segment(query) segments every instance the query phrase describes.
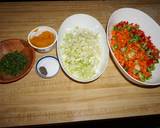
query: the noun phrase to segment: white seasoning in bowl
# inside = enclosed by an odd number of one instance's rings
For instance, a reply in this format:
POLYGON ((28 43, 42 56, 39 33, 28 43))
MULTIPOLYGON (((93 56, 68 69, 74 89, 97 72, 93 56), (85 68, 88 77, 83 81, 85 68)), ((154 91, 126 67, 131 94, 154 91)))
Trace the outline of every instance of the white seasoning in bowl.
POLYGON ((58 60, 54 57, 50 56, 46 56, 42 58, 37 62, 36 68, 37 72, 40 76, 44 78, 48 78, 52 77, 58 73, 60 66, 58 60))

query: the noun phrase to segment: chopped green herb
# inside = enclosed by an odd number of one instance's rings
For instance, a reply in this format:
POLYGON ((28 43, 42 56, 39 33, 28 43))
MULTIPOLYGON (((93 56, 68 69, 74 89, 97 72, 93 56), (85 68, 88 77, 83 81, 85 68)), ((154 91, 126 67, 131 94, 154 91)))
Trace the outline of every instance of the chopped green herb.
POLYGON ((145 42, 141 44, 141 47, 146 50, 148 49, 147 44, 146 42, 145 42))
POLYGON ((153 53, 151 49, 148 49, 146 52, 148 57, 150 58, 154 58, 155 57, 151 54, 153 53))
POLYGON ((114 44, 116 45, 113 45, 112 49, 113 47, 113 50, 116 50, 118 48, 118 44, 114 44))
POLYGON ((27 64, 27 59, 23 54, 16 51, 14 52, 12 52, 5 55, 0 61, 0 72, 15 76, 17 75, 24 69, 27 64))
POLYGON ((159 63, 159 60, 157 58, 156 63, 159 63))
POLYGON ((125 28, 129 31, 133 30, 131 29, 133 28, 129 25, 126 25, 125 28))
POLYGON ((141 39, 140 36, 136 35, 133 35, 132 39, 128 42, 131 43, 133 43, 139 41, 141 39))
POLYGON ((151 72, 152 71, 155 69, 155 64, 151 64, 147 69, 147 71, 151 72))
POLYGON ((134 69, 133 72, 133 74, 138 74, 139 72, 139 70, 134 69))
POLYGON ((151 79, 151 75, 150 77, 146 77, 146 80, 150 80, 151 79))
POLYGON ((140 72, 138 73, 140 80, 144 82, 145 80, 145 75, 142 73, 140 72))
POLYGON ((113 30, 117 31, 115 30, 119 30, 117 26, 115 26, 114 25, 113 30))

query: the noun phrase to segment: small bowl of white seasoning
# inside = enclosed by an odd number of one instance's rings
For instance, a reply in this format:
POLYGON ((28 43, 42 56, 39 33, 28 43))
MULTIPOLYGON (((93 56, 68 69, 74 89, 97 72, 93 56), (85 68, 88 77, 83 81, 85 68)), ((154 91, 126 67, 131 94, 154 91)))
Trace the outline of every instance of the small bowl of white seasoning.
POLYGON ((40 58, 37 63, 36 66, 36 70, 39 76, 43 78, 50 78, 54 76, 58 73, 60 66, 58 61, 56 57, 52 56, 47 56, 40 58))

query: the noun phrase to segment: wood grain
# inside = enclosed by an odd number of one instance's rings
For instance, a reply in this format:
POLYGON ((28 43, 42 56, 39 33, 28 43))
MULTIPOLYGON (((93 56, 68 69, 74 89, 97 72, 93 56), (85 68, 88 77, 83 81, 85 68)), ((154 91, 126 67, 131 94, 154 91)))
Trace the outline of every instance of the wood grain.
MULTIPOLYGON (((160 88, 142 88, 132 84, 125 79, 118 70, 110 58, 107 68, 103 75, 97 80, 87 84, 83 84, 75 82, 70 79, 60 70, 56 76, 50 79, 43 79, 38 76, 35 71, 35 65, 27 76, 20 80, 14 83, 2 85, 0 85, 0 127, 40 124, 67 122, 97 119, 102 119, 135 116, 143 115, 160 114, 160 88)), ((119 3, 115 3, 115 1, 70 1, 30 2, 9 2, 11 3, 4 2, 0 4, 0 40, 11 38, 18 38, 27 39, 27 35, 30 30, 40 25, 47 25, 53 27, 58 31, 59 27, 66 17, 78 13, 87 13, 97 18, 105 28, 109 17, 114 10, 123 7, 133 7, 141 10, 150 15, 156 22, 160 23, 160 3, 157 1, 142 1, 140 2, 136 1, 119 1, 119 3)), ((36 61, 43 56, 48 55, 57 55, 55 50, 45 54, 36 53, 36 61)))

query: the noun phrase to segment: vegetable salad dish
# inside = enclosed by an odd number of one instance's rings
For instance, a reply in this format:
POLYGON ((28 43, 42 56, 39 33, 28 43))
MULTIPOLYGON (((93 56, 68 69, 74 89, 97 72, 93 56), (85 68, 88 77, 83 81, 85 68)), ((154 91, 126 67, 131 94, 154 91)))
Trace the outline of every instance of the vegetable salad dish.
POLYGON ((112 30, 111 47, 115 56, 121 65, 125 70, 130 75, 134 78, 138 80, 143 81, 147 80, 152 77, 152 72, 155 68, 155 64, 159 62, 160 55, 159 54, 160 51, 154 46, 150 38, 150 36, 146 36, 144 32, 139 28, 139 25, 131 23, 129 23, 126 21, 121 21, 121 22, 115 25, 112 30))
POLYGON ((63 42, 61 46, 60 46, 62 57, 64 64, 65 69, 71 74, 75 77, 79 79, 89 79, 95 76, 98 71, 96 70, 100 62, 101 53, 101 49, 99 43, 99 38, 100 38, 99 34, 92 31, 86 28, 75 27, 70 31, 65 33, 63 37, 63 42))

